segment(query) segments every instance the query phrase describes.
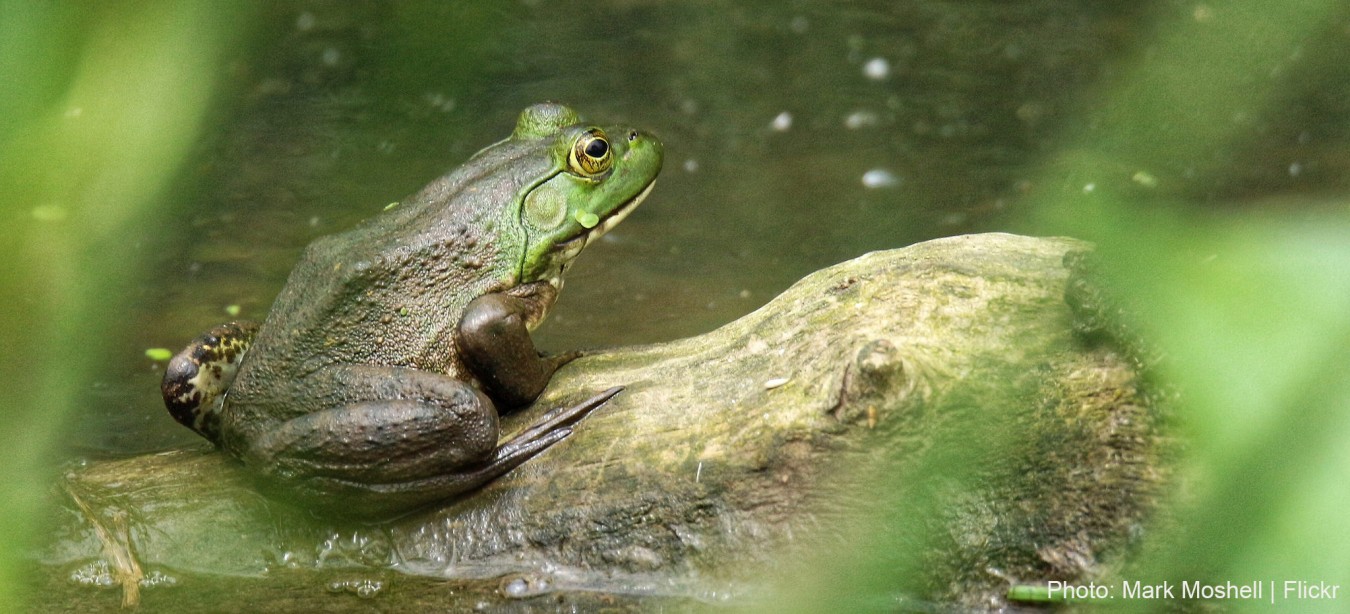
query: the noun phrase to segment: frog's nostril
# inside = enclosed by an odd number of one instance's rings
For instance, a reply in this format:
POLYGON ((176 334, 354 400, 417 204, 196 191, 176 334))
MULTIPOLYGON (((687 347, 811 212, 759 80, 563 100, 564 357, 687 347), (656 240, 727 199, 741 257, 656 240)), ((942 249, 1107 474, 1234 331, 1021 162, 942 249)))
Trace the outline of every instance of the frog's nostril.
POLYGON ((631 130, 628 134, 628 140, 631 142, 637 140, 638 134, 635 130, 631 130))

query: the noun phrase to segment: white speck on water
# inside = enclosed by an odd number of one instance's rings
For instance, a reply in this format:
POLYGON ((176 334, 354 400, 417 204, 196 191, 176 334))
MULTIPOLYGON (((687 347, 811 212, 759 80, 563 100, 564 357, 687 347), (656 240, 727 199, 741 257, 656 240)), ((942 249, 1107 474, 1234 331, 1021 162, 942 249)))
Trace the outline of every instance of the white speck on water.
POLYGON ((338 65, 342 58, 341 53, 336 47, 327 47, 323 52, 321 56, 321 60, 323 64, 330 67, 338 65))
POLYGON ((752 294, 749 289, 742 289, 738 294, 739 298, 746 299, 751 298, 752 294))
POLYGON ((320 225, 321 221, 318 216, 312 216, 308 221, 308 225, 312 228, 316 228, 320 225))
POLYGON ((79 118, 83 112, 83 108, 78 106, 74 106, 67 109, 65 113, 65 117, 71 119, 79 118))
POLYGON ((864 187, 870 189, 874 189, 889 188, 897 186, 901 183, 901 179, 889 171, 881 168, 875 168, 865 172, 862 176, 861 180, 864 187))
POLYGON ((1301 163, 1297 162, 1292 162, 1288 168, 1288 172, 1291 177, 1297 177, 1302 173, 1303 167, 1301 163))
POLYGON ((888 77, 890 72, 890 67, 889 62, 885 59, 878 56, 867 61, 863 67, 863 74, 868 78, 874 80, 882 80, 888 77))
POLYGON ((429 92, 423 96, 429 106, 442 112, 447 113, 454 110, 456 103, 455 98, 447 96, 441 93, 435 92, 429 92))
POLYGON ((303 32, 311 30, 316 24, 317 20, 314 14, 309 12, 301 12, 296 19, 296 29, 303 32))
POLYGON ((847 116, 844 121, 844 125, 847 129, 854 130, 862 128, 876 126, 879 122, 879 118, 877 114, 870 111, 860 110, 852 113, 847 116))
POLYGON ((789 29, 796 34, 804 34, 809 28, 809 20, 804 16, 798 16, 793 17, 789 24, 789 29))
POLYGON ((775 378, 765 381, 763 385, 766 390, 774 389, 782 386, 786 384, 790 381, 790 378, 778 377, 780 378, 775 378))
POLYGON ((515 578, 506 584, 504 591, 508 597, 519 598, 526 596, 528 592, 528 584, 523 578, 515 578))
POLYGON ((1096 183, 1088 183, 1083 186, 1082 191, 1085 194, 1089 194, 1094 192, 1096 188, 1096 183))
POLYGON ((686 172, 691 173, 695 172, 699 169, 699 165, 698 160, 691 158, 685 160, 683 164, 683 168, 686 172))
POLYGON ((780 132, 784 132, 790 129, 793 121, 792 115, 787 111, 783 111, 775 117, 771 123, 771 127, 775 130, 780 132))

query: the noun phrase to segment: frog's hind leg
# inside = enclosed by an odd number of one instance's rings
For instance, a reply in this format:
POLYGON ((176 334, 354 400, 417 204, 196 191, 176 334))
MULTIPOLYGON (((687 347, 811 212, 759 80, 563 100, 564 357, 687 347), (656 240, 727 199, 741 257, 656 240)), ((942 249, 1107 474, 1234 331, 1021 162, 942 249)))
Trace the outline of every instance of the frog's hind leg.
POLYGON ((478 488, 503 475, 571 434, 571 426, 620 392, 623 387, 615 387, 575 405, 551 410, 538 421, 496 449, 491 458, 480 464, 463 470, 421 479, 383 483, 359 482, 332 477, 316 477, 311 480, 309 486, 330 496, 334 493, 344 492, 342 499, 355 505, 345 511, 369 515, 383 515, 403 511, 478 488))
POLYGON ((384 483, 355 482, 339 479, 316 480, 328 491, 347 490, 370 503, 364 509, 378 513, 387 510, 403 510, 409 508, 407 501, 414 501, 413 505, 435 501, 476 489, 498 478, 572 434, 571 426, 620 392, 621 387, 615 387, 584 401, 548 412, 537 422, 497 448, 485 462, 449 474, 437 475, 430 478, 384 483))
POLYGON ((608 400, 618 390, 609 391, 578 405, 551 412, 499 447, 497 415, 491 400, 467 383, 436 373, 389 366, 349 365, 331 367, 312 381, 312 396, 343 404, 302 414, 240 440, 237 448, 246 464, 258 471, 284 495, 298 496, 302 503, 347 514, 371 516, 403 511, 472 490, 502 475, 571 434, 571 425, 608 400), (329 387, 341 380, 341 387, 329 387))

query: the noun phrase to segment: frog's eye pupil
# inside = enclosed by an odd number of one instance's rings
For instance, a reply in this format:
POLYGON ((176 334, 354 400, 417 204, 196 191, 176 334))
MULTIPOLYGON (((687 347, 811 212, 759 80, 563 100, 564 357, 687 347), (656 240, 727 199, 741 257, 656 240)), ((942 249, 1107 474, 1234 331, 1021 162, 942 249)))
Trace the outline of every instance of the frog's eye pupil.
POLYGON ((572 171, 584 177, 592 178, 606 172, 612 167, 613 161, 612 149, 604 133, 597 129, 593 129, 580 136, 575 142, 571 151, 568 156, 568 162, 572 171))
POLYGON ((585 154, 593 158, 602 158, 608 151, 608 144, 602 139, 597 138, 590 141, 585 148, 585 154))

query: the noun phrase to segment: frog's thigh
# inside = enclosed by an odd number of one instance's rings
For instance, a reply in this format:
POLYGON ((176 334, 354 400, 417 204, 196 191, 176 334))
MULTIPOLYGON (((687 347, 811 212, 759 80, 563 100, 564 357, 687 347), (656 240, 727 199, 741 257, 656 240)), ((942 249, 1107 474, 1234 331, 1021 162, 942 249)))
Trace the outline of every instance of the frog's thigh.
POLYGON ((250 456, 266 460, 260 464, 269 473, 288 478, 328 477, 363 483, 397 482, 458 472, 490 459, 497 446, 498 430, 496 411, 485 397, 465 384, 444 377, 444 385, 459 386, 463 393, 444 400, 426 400, 413 395, 409 398, 360 401, 299 416, 284 422, 257 438, 250 447, 250 456))
POLYGON ((373 401, 405 399, 418 399, 437 402, 446 406, 475 405, 492 409, 493 405, 484 395, 463 381, 440 373, 406 367, 358 364, 335 364, 320 369, 296 383, 296 402, 310 411, 319 411, 338 406, 373 401))

